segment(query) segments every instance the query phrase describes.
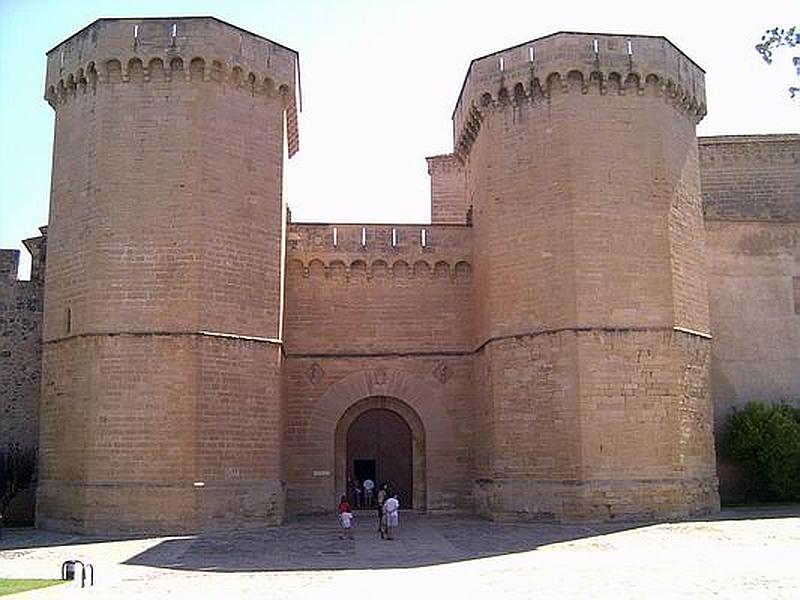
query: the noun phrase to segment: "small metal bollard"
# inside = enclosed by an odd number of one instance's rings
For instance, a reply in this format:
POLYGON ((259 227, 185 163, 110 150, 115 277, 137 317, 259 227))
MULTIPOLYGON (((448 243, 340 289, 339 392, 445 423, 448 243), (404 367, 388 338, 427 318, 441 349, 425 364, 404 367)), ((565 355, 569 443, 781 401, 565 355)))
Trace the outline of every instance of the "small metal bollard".
POLYGON ((61 570, 61 580, 72 581, 76 579, 77 566, 80 565, 81 588, 85 588, 87 568, 89 570, 90 586, 94 586, 94 569, 92 564, 77 560, 67 560, 62 563, 61 570))

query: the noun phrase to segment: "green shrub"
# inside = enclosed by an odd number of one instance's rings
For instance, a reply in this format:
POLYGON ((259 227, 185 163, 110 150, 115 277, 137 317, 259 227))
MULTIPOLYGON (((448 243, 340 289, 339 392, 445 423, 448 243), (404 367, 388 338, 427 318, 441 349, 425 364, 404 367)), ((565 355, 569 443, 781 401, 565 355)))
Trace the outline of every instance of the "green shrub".
POLYGON ((740 410, 736 410, 728 416, 721 448, 724 455, 729 457, 740 466, 763 495, 762 500, 775 501, 800 501, 800 409, 784 404, 770 405, 752 402, 740 410))

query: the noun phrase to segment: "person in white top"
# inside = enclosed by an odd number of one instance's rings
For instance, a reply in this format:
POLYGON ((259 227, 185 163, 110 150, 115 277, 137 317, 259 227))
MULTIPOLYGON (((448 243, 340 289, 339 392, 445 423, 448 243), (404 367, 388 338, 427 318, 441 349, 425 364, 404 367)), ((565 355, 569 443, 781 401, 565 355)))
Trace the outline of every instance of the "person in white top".
POLYGON ((399 523, 399 502, 396 494, 386 500, 384 504, 384 512, 386 521, 387 531, 386 539, 392 540, 399 523))
POLYGON ((353 539, 353 532, 352 528, 353 524, 353 513, 347 511, 340 513, 339 518, 342 527, 344 531, 344 535, 340 535, 340 540, 346 535, 348 539, 353 539))
POLYGON ((375 484, 373 480, 369 478, 364 480, 363 484, 366 508, 372 508, 373 495, 375 484))

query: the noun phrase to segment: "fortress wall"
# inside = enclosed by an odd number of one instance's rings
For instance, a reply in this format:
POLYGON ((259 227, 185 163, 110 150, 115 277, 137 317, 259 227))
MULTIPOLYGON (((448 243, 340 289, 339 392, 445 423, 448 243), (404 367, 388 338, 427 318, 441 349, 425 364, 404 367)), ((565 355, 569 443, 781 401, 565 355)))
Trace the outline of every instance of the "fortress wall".
MULTIPOLYGON (((31 279, 27 281, 17 279, 19 250, 0 250, 0 451, 7 452, 12 448, 28 455, 35 455, 38 448, 39 424, 39 402, 41 382, 43 285, 46 239, 44 235, 24 241, 32 257, 31 279)), ((12 501, 5 516, 7 520, 33 520, 35 490, 27 490, 12 501)))
POLYGON ((494 518, 627 518, 682 515, 711 510, 717 505, 712 433, 702 417, 710 417, 708 389, 708 308, 695 125, 704 113, 703 72, 665 39, 564 33, 473 61, 455 113, 456 153, 465 164, 469 196, 474 198, 476 309, 487 379, 477 390, 476 427, 492 440, 479 449, 476 494, 479 511, 494 518))
POLYGON ((375 353, 463 352, 473 349, 471 267, 471 229, 465 226, 359 225, 331 225, 291 224, 288 236, 285 320, 284 326, 286 351, 290 356, 300 354, 352 354, 375 353), (364 227, 366 231, 366 246, 361 243, 364 227), (337 246, 332 245, 334 228, 337 236, 337 246), (426 236, 425 247, 420 243, 423 230, 426 236), (392 230, 396 234, 396 246, 392 245, 392 230))
MULTIPOLYGON (((474 443, 483 436, 473 430, 472 405, 474 396, 473 359, 472 355, 431 355, 386 356, 289 356, 284 364, 284 380, 286 403, 286 431, 285 438, 287 494, 287 509, 291 514, 329 512, 344 491, 343 457, 337 454, 335 439, 337 425, 347 410, 363 399, 387 396, 402 403, 420 418, 424 432, 424 465, 415 465, 414 493, 416 509, 425 508, 432 511, 472 510, 471 484, 474 443)), ((410 508, 408 490, 399 490, 404 507, 410 508)))
POLYGON ((558 501, 542 488, 537 489, 537 482, 577 480, 580 475, 580 440, 576 425, 578 410, 577 348, 574 334, 563 332, 530 336, 522 335, 488 344, 475 357, 476 392, 475 403, 475 428, 482 433, 475 440, 476 485, 475 494, 477 512, 492 518, 553 519, 564 513, 552 504, 558 501))
POLYGON ((477 511, 494 518, 536 520, 569 519, 612 520, 622 518, 644 518, 702 512, 717 502, 714 466, 709 457, 713 455, 708 369, 710 349, 707 340, 681 332, 617 332, 585 331, 522 336, 488 345, 476 358, 475 428, 483 433, 475 439, 477 481, 475 492, 477 511))
POLYGON ((35 449, 38 442, 38 401, 40 381, 41 359, 42 280, 17 281, 17 270, 19 258, 19 250, 0 250, 0 395, 0 446, 4 451, 9 444, 19 445, 22 449, 35 449))
POLYGON ((570 326, 677 326, 700 331, 708 331, 702 220, 698 183, 695 123, 705 113, 701 71, 663 39, 583 34, 559 34, 474 61, 456 112, 456 154, 465 162, 469 196, 476 198, 474 221, 476 245, 485 261, 476 260, 476 285, 487 293, 478 292, 480 336, 496 336, 515 331, 570 326), (515 275, 516 286, 494 285, 508 277, 504 270, 519 266, 519 248, 525 248, 527 259, 515 275), (592 49, 593 39, 599 39, 598 71, 592 49), (632 40, 633 56, 626 56, 625 39, 632 40), (523 51, 535 48, 533 63, 523 51))
POLYGON ((790 400, 800 404, 800 238, 800 135, 765 135, 761 136, 721 136, 699 139, 711 299, 712 349, 712 387, 715 404, 715 419, 719 430, 726 414, 752 400, 771 402, 790 400))
POLYGON ((196 409, 192 399, 197 385, 193 372, 184 367, 194 359, 190 339, 178 344, 168 337, 78 337, 56 344, 45 344, 44 356, 40 482, 36 522, 41 526, 63 530, 88 531, 165 530, 195 527, 192 481, 194 477, 194 431, 183 424, 196 421, 196 409), (128 374, 138 368, 138 378, 128 374), (81 368, 86 363, 93 365, 91 369, 81 368), (64 407, 63 399, 68 399, 68 408, 64 407))
POLYGON ((281 198, 284 124, 290 153, 297 149, 292 122, 296 52, 211 18, 180 19, 117 19, 97 21, 49 52, 46 97, 56 112, 50 223, 52 259, 47 267, 43 404, 41 478, 37 519, 47 526, 88 531, 183 531, 242 522, 277 523, 283 518, 280 451, 281 386, 279 349, 284 206, 281 198), (159 489, 169 501, 158 504, 159 489), (82 418, 71 413, 80 404, 82 418))
POLYGON ((428 173, 431 178, 431 223, 436 224, 442 224, 446 223, 459 224, 465 223, 470 205, 466 192, 466 183, 463 167, 459 160, 452 154, 427 157, 428 173))
MULTIPOLYGON (((346 411, 367 398, 388 396, 398 401, 420 418, 425 440, 425 465, 415 465, 414 507, 435 510, 465 510, 471 508, 470 485, 473 435, 472 426, 472 364, 473 358, 471 264, 471 229, 463 225, 367 225, 291 224, 288 232, 285 325, 284 393, 286 400, 286 454, 287 508, 291 513, 327 512, 345 489, 335 447, 336 428, 346 411), (366 245, 362 244, 362 230, 366 228, 366 245), (426 237, 424 247, 420 241, 423 229, 426 237)), ((404 503, 411 501, 406 490, 404 503)))
POLYGON ((707 221, 799 222, 800 218, 798 155, 800 144, 800 134, 776 134, 772 135, 737 135, 702 137, 698 138, 701 163, 702 193, 705 217, 707 221))
POLYGON ((281 189, 284 109, 293 102, 294 52, 212 20, 176 20, 177 39, 171 47, 170 20, 119 20, 99 22, 49 53, 47 98, 57 109, 50 222, 55 224, 51 239, 55 259, 49 264, 47 340, 64 333, 67 310, 71 321, 70 332, 205 330, 277 337, 281 243, 282 203, 262 201, 268 190, 281 189), (134 46, 133 27, 138 26, 139 39, 134 46), (262 117, 253 120, 253 110, 258 110, 262 117), (269 68, 262 59, 270 55, 269 68))
POLYGON ((282 427, 280 405, 272 400, 272 390, 282 387, 274 366, 280 359, 278 347, 249 341, 191 336, 122 335, 97 337, 76 337, 56 345, 45 344, 45 359, 39 506, 39 524, 44 527, 92 532, 117 531, 171 531, 256 522, 280 522, 283 517, 283 488, 268 475, 281 469, 280 444, 282 427), (61 398, 70 398, 69 410, 63 410, 61 398), (94 366, 90 372, 79 366, 88 362, 94 366))

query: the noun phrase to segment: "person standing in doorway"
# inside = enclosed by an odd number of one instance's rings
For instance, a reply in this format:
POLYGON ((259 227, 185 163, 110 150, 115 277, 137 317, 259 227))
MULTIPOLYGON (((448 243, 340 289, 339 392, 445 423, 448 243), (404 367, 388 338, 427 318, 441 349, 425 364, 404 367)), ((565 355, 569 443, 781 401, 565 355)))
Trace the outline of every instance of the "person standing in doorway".
POLYGON ((377 494, 377 502, 378 524, 378 529, 381 539, 384 539, 386 528, 386 522, 385 520, 383 506, 388 497, 387 484, 383 483, 381 486, 377 494))
POLYGON ((371 478, 366 478, 363 483, 364 493, 365 508, 372 508, 373 504, 374 491, 375 483, 371 478))
POLYGON ((394 495, 387 499, 384 505, 384 512, 387 526, 386 535, 386 539, 390 540, 394 539, 395 532, 399 524, 399 502, 395 493, 394 495))

